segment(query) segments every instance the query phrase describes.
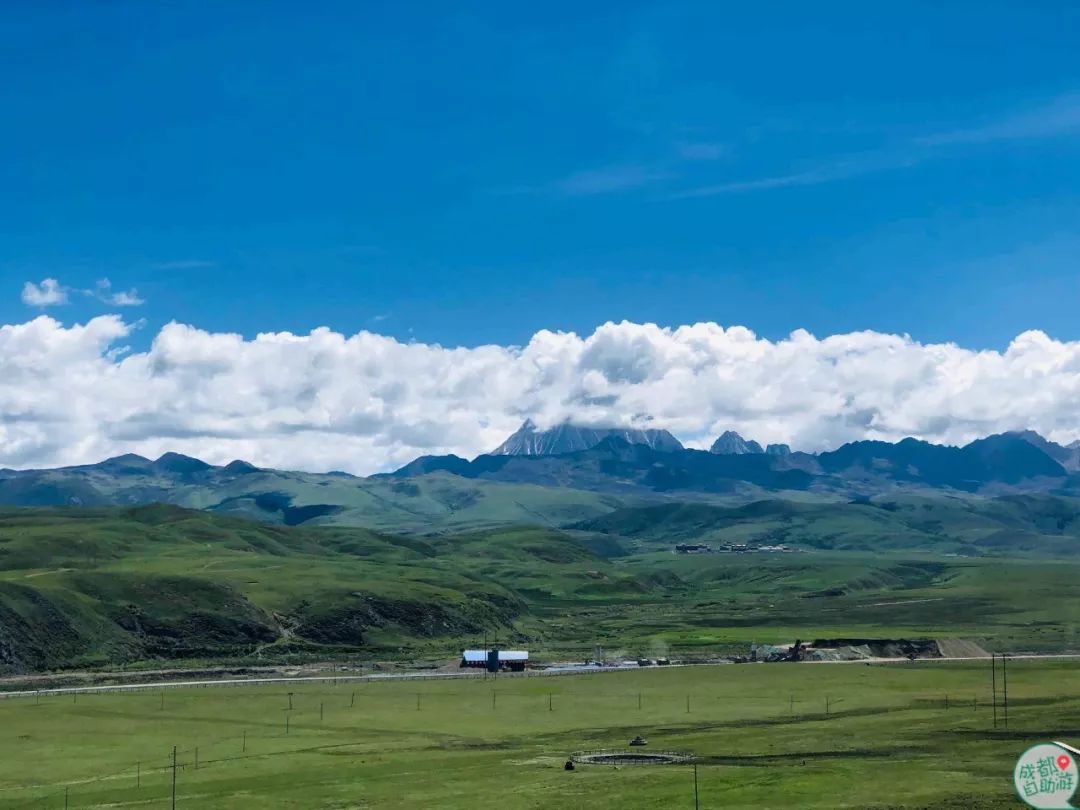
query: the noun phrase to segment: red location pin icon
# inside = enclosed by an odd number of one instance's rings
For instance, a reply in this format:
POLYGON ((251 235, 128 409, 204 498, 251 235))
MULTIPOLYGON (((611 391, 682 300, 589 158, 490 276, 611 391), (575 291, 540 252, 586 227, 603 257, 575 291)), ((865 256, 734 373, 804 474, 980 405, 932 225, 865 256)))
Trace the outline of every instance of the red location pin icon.
POLYGON ((1064 771, 1069 767, 1071 763, 1071 758, 1067 755, 1063 754, 1057 757, 1057 764, 1060 770, 1064 771))

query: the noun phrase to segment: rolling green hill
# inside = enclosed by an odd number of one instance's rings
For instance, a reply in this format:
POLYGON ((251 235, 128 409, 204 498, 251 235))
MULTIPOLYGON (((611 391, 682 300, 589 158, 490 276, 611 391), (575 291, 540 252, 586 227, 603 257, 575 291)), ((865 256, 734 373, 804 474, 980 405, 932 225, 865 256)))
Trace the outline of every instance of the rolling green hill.
POLYGON ((422 542, 358 529, 288 529, 167 506, 125 509, 0 511, 0 667, 31 669, 159 658, 194 659, 268 651, 275 655, 319 645, 379 649, 379 638, 412 638, 478 632, 487 626, 504 627, 523 607, 515 594, 491 581, 482 581, 432 560, 438 553, 422 542))
POLYGON ((277 526, 167 505, 126 508, 0 509, 0 669, 27 670, 158 660, 195 661, 225 657, 273 660, 361 653, 369 657, 390 656, 434 642, 443 656, 462 640, 487 633, 518 637, 537 602, 524 595, 551 593, 574 600, 587 599, 592 592, 639 594, 650 586, 637 581, 635 571, 617 570, 602 554, 613 550, 543 527, 503 527, 442 536, 408 537, 355 528, 277 526))
POLYGON ((1069 501, 1005 498, 971 503, 910 499, 839 507, 769 502, 731 509, 692 505, 617 511, 604 524, 569 533, 546 527, 508 526, 411 537, 338 526, 279 526, 167 505, 93 509, 53 508, 0 510, 0 670, 19 672, 78 667, 190 665, 213 661, 276 663, 331 658, 447 660, 485 636, 555 658, 589 656, 596 644, 623 655, 745 653, 751 642, 782 643, 797 638, 971 637, 1016 649, 1057 650, 1080 647, 1080 565, 1075 556, 1077 529, 1069 501), (676 555, 668 550, 675 540, 741 533, 773 538, 779 527, 806 540, 834 537, 833 546, 795 554, 676 555), (950 556, 932 548, 935 537, 941 547, 977 549, 983 557, 950 556), (1044 556, 1057 546, 1071 554, 1044 556))
POLYGON ((359 478, 345 474, 322 474, 260 469, 239 461, 218 468, 188 457, 170 453, 153 462, 137 456, 125 456, 88 466, 32 471, 0 471, 0 504, 19 506, 126 506, 162 502, 286 525, 346 525, 393 531, 432 533, 520 523, 553 526, 602 514, 633 500, 608 494, 567 488, 473 480, 442 472, 408 480, 383 477, 359 478))
POLYGON ((175 501, 183 505, 289 525, 305 523, 366 527, 390 531, 434 533, 522 523, 553 526, 605 513, 627 501, 610 495, 570 489, 467 480, 447 473, 406 480, 381 478, 363 479, 272 471, 247 479, 224 492, 194 489, 175 501))

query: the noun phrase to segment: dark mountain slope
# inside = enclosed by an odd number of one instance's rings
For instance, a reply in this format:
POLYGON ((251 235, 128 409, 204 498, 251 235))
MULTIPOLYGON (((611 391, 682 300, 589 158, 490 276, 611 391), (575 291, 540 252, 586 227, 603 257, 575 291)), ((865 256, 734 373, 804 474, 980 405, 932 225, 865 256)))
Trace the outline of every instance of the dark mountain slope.
POLYGON ((1028 442, 1052 458, 1072 473, 1080 470, 1080 442, 1074 442, 1067 447, 1048 440, 1036 432, 1027 430, 1003 434, 1014 436, 1028 442))
POLYGON ((907 439, 894 443, 871 441, 854 442, 817 456, 774 449, 768 453, 742 442, 739 436, 727 433, 709 453, 687 449, 665 452, 610 437, 588 450, 549 456, 480 456, 470 462, 455 456, 422 458, 392 473, 397 477, 409 477, 442 470, 466 478, 572 487, 597 491, 693 492, 736 495, 763 491, 810 490, 844 496, 888 491, 897 487, 944 489, 968 492, 997 491, 1009 487, 1048 491, 1071 491, 1067 470, 1032 442, 1015 434, 995 435, 960 448, 907 439))
POLYGON ((1043 478, 1062 479, 1068 475, 1062 466, 1026 440, 1010 434, 1002 434, 975 441, 961 448, 933 444, 909 438, 894 444, 875 441, 854 442, 818 456, 817 461, 823 471, 851 479, 879 479, 972 491, 991 483, 1015 484, 1026 480, 1043 478))
POLYGON ((736 432, 726 431, 714 442, 710 449, 710 453, 732 455, 759 454, 764 452, 760 444, 753 440, 746 440, 736 432))

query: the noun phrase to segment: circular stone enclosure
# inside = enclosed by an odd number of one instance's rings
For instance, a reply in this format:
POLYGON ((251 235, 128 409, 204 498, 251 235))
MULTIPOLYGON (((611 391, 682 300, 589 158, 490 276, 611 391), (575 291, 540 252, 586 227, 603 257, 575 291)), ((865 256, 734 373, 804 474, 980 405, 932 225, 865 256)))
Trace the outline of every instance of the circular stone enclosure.
POLYGON ((612 750, 612 751, 581 752, 571 755, 571 760, 577 764, 608 765, 662 765, 689 762, 693 760, 693 755, 680 752, 633 752, 612 750))

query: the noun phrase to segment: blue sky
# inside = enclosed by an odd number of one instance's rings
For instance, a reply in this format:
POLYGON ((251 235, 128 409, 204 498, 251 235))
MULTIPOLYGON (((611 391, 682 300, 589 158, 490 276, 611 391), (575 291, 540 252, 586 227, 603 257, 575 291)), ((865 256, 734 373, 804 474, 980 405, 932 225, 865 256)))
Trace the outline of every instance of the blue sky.
POLYGON ((0 26, 0 156, 0 323, 22 323, 44 308, 22 301, 23 284, 52 278, 69 291, 67 304, 46 309, 67 324, 119 309, 115 293, 137 289, 141 305, 121 308, 126 319, 146 319, 135 346, 173 319, 217 332, 307 331, 322 324, 347 334, 363 329, 443 345, 520 344, 542 328, 590 332, 603 321, 742 324, 771 339, 803 327, 819 335, 869 329, 998 349, 1023 330, 1037 328, 1065 341, 1080 338, 1080 58, 1080 6, 1074 3, 904 3, 883 11, 872 4, 554 3, 532 7, 497 4, 321 3, 316 11, 291 3, 172 4, 39 2, 7 5, 0 26))

